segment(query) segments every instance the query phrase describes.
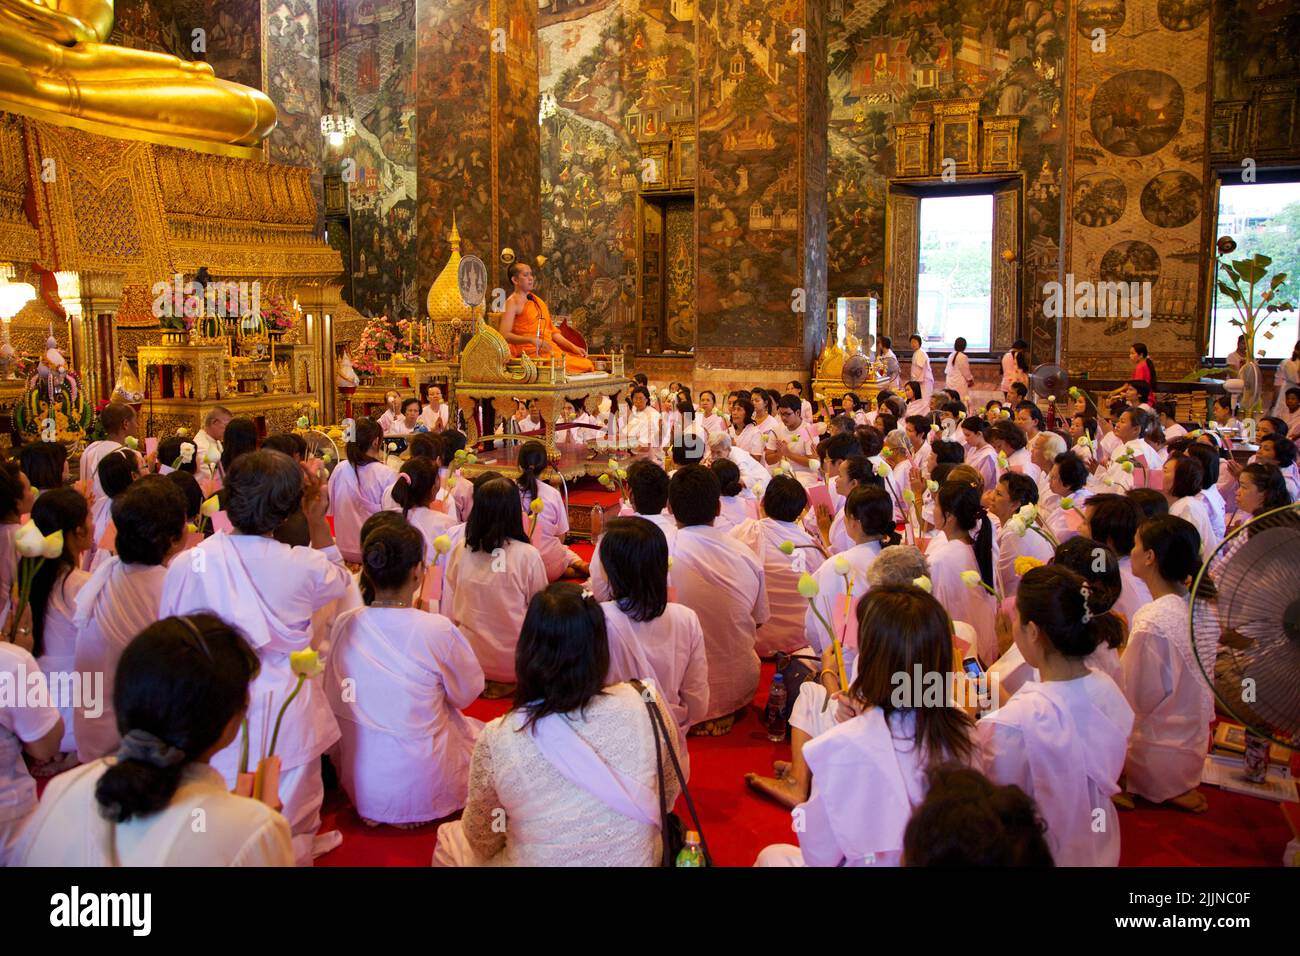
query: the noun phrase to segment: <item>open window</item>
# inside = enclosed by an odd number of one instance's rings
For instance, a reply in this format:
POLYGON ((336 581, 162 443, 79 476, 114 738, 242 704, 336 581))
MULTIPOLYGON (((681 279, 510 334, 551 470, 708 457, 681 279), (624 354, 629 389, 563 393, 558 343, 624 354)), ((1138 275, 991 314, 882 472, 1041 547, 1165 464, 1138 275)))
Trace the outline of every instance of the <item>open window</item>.
MULTIPOLYGON (((1224 258, 1229 261, 1260 253, 1271 257, 1270 273, 1286 272, 1289 280, 1279 289, 1281 300, 1296 303, 1300 298, 1300 171, 1259 171, 1255 182, 1242 183, 1240 168, 1224 174, 1217 184, 1217 214, 1214 237, 1230 236, 1237 242, 1237 249, 1224 258)), ((1234 351, 1241 329, 1231 323, 1241 316, 1231 299, 1219 291, 1216 276, 1209 286, 1211 290, 1207 358, 1221 360, 1234 351)), ((1300 316, 1294 309, 1287 313, 1274 313, 1282 322, 1278 327, 1256 338, 1256 358, 1287 360, 1300 337, 1300 316)))
POLYGON ((970 353, 992 353, 1006 349, 1015 338, 1019 298, 1020 181, 1003 179, 953 184, 940 182, 893 184, 888 197, 885 292, 887 306, 884 323, 897 344, 914 331, 920 334, 929 350, 947 351, 958 337, 964 337, 970 353))

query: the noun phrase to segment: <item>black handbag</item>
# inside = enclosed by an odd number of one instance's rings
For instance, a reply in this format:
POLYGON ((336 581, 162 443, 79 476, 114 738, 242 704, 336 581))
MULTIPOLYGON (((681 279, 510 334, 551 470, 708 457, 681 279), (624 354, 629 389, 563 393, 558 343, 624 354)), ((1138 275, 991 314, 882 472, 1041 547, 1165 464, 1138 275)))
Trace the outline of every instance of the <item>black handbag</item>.
POLYGON ((712 866, 713 862, 704 835, 703 830, 676 753, 668 738, 669 731, 664 722, 662 714, 654 701, 654 697, 640 680, 630 680, 630 684, 638 691, 647 707, 655 740, 663 853, 660 866, 675 867, 678 854, 685 845, 686 829, 680 817, 667 805, 662 750, 666 747, 700 842, 705 866, 712 866))
POLYGON ((787 694, 786 702, 783 711, 785 719, 789 720, 803 684, 808 681, 816 681, 822 659, 818 656, 794 654, 786 652, 778 652, 775 656, 775 670, 782 675, 787 694))

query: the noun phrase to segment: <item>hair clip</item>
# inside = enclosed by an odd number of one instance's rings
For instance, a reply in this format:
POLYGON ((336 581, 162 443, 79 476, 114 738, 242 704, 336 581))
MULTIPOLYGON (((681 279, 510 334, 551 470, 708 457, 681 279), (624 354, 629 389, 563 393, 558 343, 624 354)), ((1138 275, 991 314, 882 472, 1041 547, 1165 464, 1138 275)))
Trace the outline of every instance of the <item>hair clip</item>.
POLYGON ((1080 586, 1080 593, 1083 598, 1084 610, 1082 620, 1084 624, 1090 623, 1094 616, 1089 606, 1090 592, 1090 587, 1086 581, 1080 586))

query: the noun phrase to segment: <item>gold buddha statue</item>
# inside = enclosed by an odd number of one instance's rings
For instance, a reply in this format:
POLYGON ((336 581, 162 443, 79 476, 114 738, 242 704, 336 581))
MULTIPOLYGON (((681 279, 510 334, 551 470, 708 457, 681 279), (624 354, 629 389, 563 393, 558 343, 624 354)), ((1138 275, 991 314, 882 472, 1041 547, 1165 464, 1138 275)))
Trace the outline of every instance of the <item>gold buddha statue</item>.
POLYGON ((169 136, 241 146, 256 146, 276 125, 276 108, 263 92, 215 77, 212 67, 203 61, 189 62, 170 55, 106 44, 114 19, 113 0, 0 0, 0 108, 39 110, 169 136))

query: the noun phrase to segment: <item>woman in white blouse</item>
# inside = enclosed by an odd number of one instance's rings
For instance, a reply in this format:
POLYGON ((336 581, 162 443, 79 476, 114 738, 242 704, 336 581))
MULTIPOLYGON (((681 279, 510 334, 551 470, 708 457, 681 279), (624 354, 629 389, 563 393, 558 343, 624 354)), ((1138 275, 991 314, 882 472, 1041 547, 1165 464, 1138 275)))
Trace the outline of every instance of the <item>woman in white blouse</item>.
MULTIPOLYGON (((439 866, 650 866, 659 865, 662 853, 659 782, 662 771, 667 805, 672 806, 680 790, 667 748, 677 748, 676 733, 657 743, 646 701, 630 683, 603 686, 611 659, 602 605, 571 583, 557 582, 532 598, 519 638, 516 660, 518 684, 512 709, 486 726, 478 738, 471 761, 469 795, 462 819, 440 827, 432 864, 439 866)), ((655 693, 654 702, 668 728, 673 720, 655 693)))
POLYGON ((763 446, 763 439, 754 423, 754 407, 751 401, 739 396, 731 407, 731 426, 729 430, 733 445, 761 461, 763 446))
POLYGON ((420 412, 420 419, 430 431, 435 432, 446 430, 449 426, 450 418, 449 406, 445 403, 440 387, 433 385, 427 389, 427 401, 420 412))
POLYGON ((1163 474, 1165 493, 1170 505, 1168 514, 1185 519, 1195 527, 1200 537, 1200 558, 1203 563, 1218 546, 1220 539, 1215 533, 1209 507, 1200 495, 1203 483, 1203 468, 1198 460, 1185 454, 1169 458, 1164 467, 1163 474))
POLYGON ((237 738, 245 716, 250 682, 258 668, 258 658, 237 631, 212 614, 165 618, 146 629, 122 653, 113 694, 123 738, 118 754, 83 765, 53 778, 24 830, 13 863, 30 866, 291 866, 294 859, 287 820, 262 802, 232 794, 208 761, 237 738), (202 818, 204 827, 191 825, 202 818))

